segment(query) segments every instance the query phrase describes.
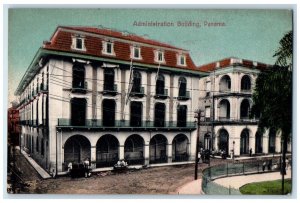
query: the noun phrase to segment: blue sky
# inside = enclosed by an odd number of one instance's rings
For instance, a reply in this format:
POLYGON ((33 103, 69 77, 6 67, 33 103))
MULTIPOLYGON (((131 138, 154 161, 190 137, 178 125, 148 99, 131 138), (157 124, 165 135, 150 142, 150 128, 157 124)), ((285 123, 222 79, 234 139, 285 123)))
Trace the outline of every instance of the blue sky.
POLYGON ((13 94, 32 59, 44 40, 49 40, 55 29, 59 25, 102 26, 122 31, 126 30, 130 32, 174 45, 185 49, 190 50, 191 56, 197 66, 231 56, 272 64, 276 61, 272 56, 279 45, 279 41, 285 33, 292 29, 292 12, 288 10, 228 10, 172 9, 58 9, 9 9, 8 26, 8 62, 9 100, 13 99, 13 94), (172 22, 176 25, 172 27, 157 27, 133 26, 135 21, 145 21, 172 22), (177 21, 183 21, 200 22, 201 27, 181 27, 177 26, 177 21), (226 26, 218 27, 210 27, 204 26, 204 21, 211 22, 224 22, 226 26))

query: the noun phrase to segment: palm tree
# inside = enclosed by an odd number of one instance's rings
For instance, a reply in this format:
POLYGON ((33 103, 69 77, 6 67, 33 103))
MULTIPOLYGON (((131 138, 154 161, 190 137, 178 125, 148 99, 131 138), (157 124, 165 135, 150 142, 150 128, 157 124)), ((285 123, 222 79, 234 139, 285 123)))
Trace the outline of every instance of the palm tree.
POLYGON ((271 66, 260 72, 256 81, 256 85, 253 96, 253 102, 254 104, 251 110, 253 116, 259 118, 259 130, 263 132, 266 129, 274 128, 281 131, 283 144, 282 147, 282 165, 281 169, 282 179, 282 195, 284 191, 284 175, 286 174, 285 167, 287 144, 289 138, 291 134, 292 124, 292 31, 289 31, 280 41, 280 46, 274 55, 277 59, 275 65, 271 66))

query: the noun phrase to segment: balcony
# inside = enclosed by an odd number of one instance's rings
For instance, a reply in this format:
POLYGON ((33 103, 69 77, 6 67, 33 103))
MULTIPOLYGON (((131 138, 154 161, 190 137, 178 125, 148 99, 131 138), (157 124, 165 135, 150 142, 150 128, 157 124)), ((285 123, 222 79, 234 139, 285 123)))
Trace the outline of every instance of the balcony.
POLYGON ((168 89, 164 89, 164 91, 162 92, 156 92, 155 98, 158 99, 166 99, 168 96, 168 89))
POLYGON ((118 93, 117 84, 110 85, 104 84, 103 93, 102 91, 103 95, 110 95, 114 96, 118 93))
POLYGON ((135 129, 147 131, 150 130, 172 130, 174 131, 179 130, 177 131, 184 130, 192 130, 196 129, 196 125, 195 122, 186 122, 186 124, 187 125, 178 127, 177 122, 173 121, 167 121, 165 122, 163 127, 156 127, 154 123, 154 121, 142 121, 141 125, 139 126, 131 126, 129 120, 115 120, 115 125, 113 126, 107 126, 103 125, 103 120, 97 119, 86 119, 83 125, 72 125, 71 119, 59 118, 58 121, 57 127, 60 128, 64 128, 69 129, 73 128, 80 129, 93 129, 106 130, 106 129, 119 131, 117 130, 131 130, 135 129))
POLYGON ((130 93, 130 96, 137 97, 143 97, 145 95, 144 92, 144 87, 141 87, 133 89, 132 90, 130 93))
POLYGON ((190 98, 190 91, 186 91, 184 95, 184 92, 183 94, 179 94, 178 98, 176 99, 181 100, 189 100, 190 98))
POLYGON ((48 92, 48 88, 47 84, 45 84, 41 83, 40 86, 40 90, 39 91, 43 93, 44 93, 48 92))
POLYGON ((258 119, 255 118, 251 119, 247 117, 248 118, 232 119, 234 118, 224 117, 220 117, 214 120, 211 121, 215 124, 241 124, 239 125, 248 124, 258 124, 258 119))
POLYGON ((82 85, 73 86, 71 89, 71 92, 74 93, 78 93, 85 94, 87 91, 88 87, 88 83, 86 82, 84 82, 84 86, 82 85))

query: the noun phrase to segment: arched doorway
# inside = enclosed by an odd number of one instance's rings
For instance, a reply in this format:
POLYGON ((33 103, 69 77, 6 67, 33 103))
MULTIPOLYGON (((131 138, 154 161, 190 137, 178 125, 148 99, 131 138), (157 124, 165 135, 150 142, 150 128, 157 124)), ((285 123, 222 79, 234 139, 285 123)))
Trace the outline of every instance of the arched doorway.
POLYGON ((206 133, 204 136, 204 149, 207 150, 211 150, 211 137, 209 133, 206 133))
POLYGON ((125 155, 125 159, 128 163, 129 164, 133 165, 134 164, 144 164, 144 141, 142 137, 139 135, 135 134, 130 136, 126 139, 124 147, 125 155))
POLYGON ((119 143, 116 137, 112 135, 104 135, 97 141, 96 148, 96 167, 107 167, 112 166, 117 163, 118 159, 119 160, 118 156, 119 148, 119 143))
POLYGON ((247 154, 249 153, 249 131, 248 129, 244 129, 241 134, 240 141, 240 155, 247 154))
POLYGON ((188 139, 186 135, 182 134, 177 134, 179 135, 176 135, 172 142, 172 161, 174 162, 187 161, 189 159, 188 146, 188 139))
POLYGON ((262 148, 263 144, 262 146, 263 143, 263 138, 262 133, 258 132, 257 132, 255 136, 255 152, 256 154, 264 152, 262 151, 263 147, 262 148))
POLYGON ((65 166, 67 166, 69 162, 75 163, 79 163, 83 162, 86 158, 91 158, 91 145, 89 140, 85 137, 81 135, 74 135, 67 139, 67 140, 64 145, 64 158, 65 166))
POLYGON ((269 153, 275 153, 275 148, 276 136, 276 132, 274 128, 270 128, 269 133, 269 153))
POLYGON ((160 134, 158 134, 151 138, 150 143, 150 163, 166 163, 167 161, 167 155, 166 151, 167 147, 167 140, 165 136, 160 134))
POLYGON ((219 150, 223 150, 224 151, 228 154, 229 154, 228 149, 229 136, 228 132, 224 129, 221 129, 219 133, 219 139, 218 146, 219 150))

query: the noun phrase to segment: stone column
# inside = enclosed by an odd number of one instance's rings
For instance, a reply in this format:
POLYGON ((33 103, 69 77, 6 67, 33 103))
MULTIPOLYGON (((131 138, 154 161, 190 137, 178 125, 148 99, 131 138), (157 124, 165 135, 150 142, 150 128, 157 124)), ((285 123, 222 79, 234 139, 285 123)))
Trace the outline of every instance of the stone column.
POLYGON ((144 163, 145 165, 149 165, 149 144, 145 144, 144 147, 144 161, 145 159, 144 163))
POLYGON ((269 149, 269 136, 268 135, 269 131, 265 131, 267 132, 263 135, 263 153, 267 154, 269 150, 268 147, 269 149))
POLYGON ((250 136, 249 139, 249 153, 251 148, 252 148, 252 155, 256 153, 255 150, 255 136, 250 136))
POLYGON ((167 151, 168 163, 172 163, 172 144, 167 144, 167 151))
POLYGON ((91 146, 91 168, 96 168, 96 146, 91 146))
POLYGON ((280 153, 281 151, 281 133, 277 133, 279 134, 276 134, 275 141, 275 151, 276 153, 280 153))
MULTIPOLYGON (((119 159, 124 159, 124 145, 120 145, 119 148, 119 159)), ((125 159, 125 161, 126 161, 126 160, 125 159)))

